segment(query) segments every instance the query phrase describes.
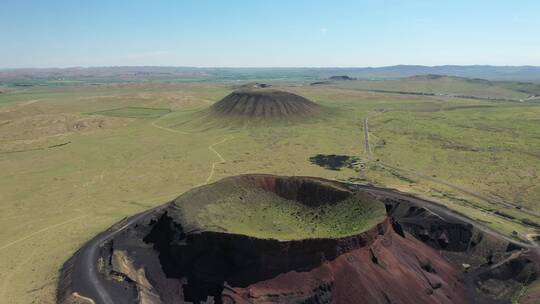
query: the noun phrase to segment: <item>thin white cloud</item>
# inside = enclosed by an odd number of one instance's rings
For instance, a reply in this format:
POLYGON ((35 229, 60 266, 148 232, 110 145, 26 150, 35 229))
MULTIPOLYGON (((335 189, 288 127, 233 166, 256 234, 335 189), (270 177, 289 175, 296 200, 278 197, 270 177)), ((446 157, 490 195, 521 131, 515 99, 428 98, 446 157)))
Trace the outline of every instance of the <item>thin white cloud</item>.
POLYGON ((126 56, 130 59, 139 59, 156 58, 166 56, 170 54, 170 52, 166 51, 154 51, 150 52, 132 53, 131 53, 126 56))
POLYGON ((320 31, 322 35, 326 35, 326 34, 328 31, 328 29, 324 27, 323 26, 320 30, 320 31))

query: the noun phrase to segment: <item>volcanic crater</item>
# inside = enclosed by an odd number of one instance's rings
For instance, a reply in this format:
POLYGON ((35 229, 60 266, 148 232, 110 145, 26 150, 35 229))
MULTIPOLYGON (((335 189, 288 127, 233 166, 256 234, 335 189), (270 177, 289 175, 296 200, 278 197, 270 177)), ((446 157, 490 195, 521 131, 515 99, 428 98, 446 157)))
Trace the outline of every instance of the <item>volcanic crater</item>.
POLYGON ((192 231, 199 230, 239 234, 265 239, 292 240, 314 238, 328 238, 343 237, 360 233, 383 221, 385 216, 384 205, 365 193, 353 192, 334 182, 321 180, 314 178, 280 177, 261 175, 245 175, 238 177, 226 178, 218 182, 189 191, 174 201, 169 214, 183 223, 184 229, 192 231))
MULTIPOLYGON (((509 303, 513 293, 535 282, 540 272, 538 252, 488 233, 446 212, 435 213, 423 205, 423 201, 381 188, 355 185, 311 177, 290 177, 256 174, 229 177, 211 184, 192 189, 168 204, 151 212, 100 246, 99 271, 104 286, 115 298, 115 303, 509 303)), ((75 295, 91 296, 82 276, 83 270, 74 266, 85 251, 85 246, 64 267, 58 294, 60 303, 70 303, 75 295)))
POLYGON ((261 87, 256 88, 245 88, 234 91, 210 107, 212 112, 219 115, 232 116, 250 118, 283 119, 315 115, 321 111, 321 106, 316 103, 296 94, 271 88, 261 87))

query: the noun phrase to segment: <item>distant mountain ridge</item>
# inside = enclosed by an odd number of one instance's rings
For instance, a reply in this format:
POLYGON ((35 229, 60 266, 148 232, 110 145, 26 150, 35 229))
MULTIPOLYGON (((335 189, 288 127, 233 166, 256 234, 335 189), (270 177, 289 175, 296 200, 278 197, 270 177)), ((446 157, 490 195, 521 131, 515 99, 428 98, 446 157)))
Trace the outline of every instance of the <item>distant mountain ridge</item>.
POLYGON ((449 65, 433 66, 411 65, 394 65, 396 66, 373 67, 327 68, 212 68, 152 66, 136 66, 96 67, 50 68, 36 69, 32 68, 24 69, 0 69, 0 79, 21 78, 77 77, 108 77, 127 76, 131 78, 157 78, 194 77, 232 79, 239 78, 295 78, 302 77, 316 79, 325 79, 335 75, 346 75, 360 79, 388 79, 409 77, 419 75, 442 75, 493 80, 540 81, 540 66, 502 66, 480 65, 449 65))

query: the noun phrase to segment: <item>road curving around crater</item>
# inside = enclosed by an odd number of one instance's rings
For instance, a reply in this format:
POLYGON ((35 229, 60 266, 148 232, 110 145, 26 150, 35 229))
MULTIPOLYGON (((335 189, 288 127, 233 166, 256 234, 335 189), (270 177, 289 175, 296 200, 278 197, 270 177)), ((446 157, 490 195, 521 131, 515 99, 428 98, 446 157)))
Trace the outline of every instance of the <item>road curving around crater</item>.
POLYGON ((171 202, 126 219, 97 236, 81 248, 63 267, 58 292, 58 303, 72 303, 75 297, 82 303, 139 303, 202 302, 210 300, 220 303, 265 303, 270 300, 291 303, 372 303, 385 301, 407 303, 473 303, 505 303, 507 294, 530 284, 540 274, 540 254, 537 245, 516 242, 436 203, 391 189, 304 177, 284 177, 257 174, 225 178, 215 183, 193 189, 171 202), (504 295, 480 291, 487 284, 496 284, 504 295), (387 214, 381 217, 368 211, 378 210, 374 203, 378 201, 387 214), (367 226, 354 226, 357 218, 376 220, 367 226), (349 201, 362 206, 354 217, 350 205, 339 205, 349 201), (288 230, 297 220, 310 229, 288 230), (238 213, 222 214, 229 208, 239 208, 238 213), (323 235, 311 229, 327 227, 323 235), (273 230, 249 234, 248 228, 258 232, 263 228, 273 230), (397 274, 404 275, 403 280, 395 280, 397 274), (336 212, 346 207, 349 212, 336 212))

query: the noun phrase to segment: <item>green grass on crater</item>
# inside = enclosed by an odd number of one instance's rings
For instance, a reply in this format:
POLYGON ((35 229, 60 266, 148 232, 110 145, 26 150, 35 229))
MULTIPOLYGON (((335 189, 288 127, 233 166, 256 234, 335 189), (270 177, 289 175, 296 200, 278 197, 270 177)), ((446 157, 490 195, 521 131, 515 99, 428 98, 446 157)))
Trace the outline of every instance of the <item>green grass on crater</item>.
POLYGON ((242 183, 232 182, 228 179, 201 188, 191 193, 187 194, 176 200, 176 206, 180 208, 184 223, 191 229, 232 233, 246 235, 261 238, 268 238, 282 240, 293 240, 313 238, 332 238, 343 237, 358 234, 371 228, 383 221, 386 215, 383 203, 364 193, 356 193, 341 201, 315 206, 309 206, 298 201, 286 199, 272 192, 268 191, 242 183))
POLYGON ((339 202, 334 205, 327 205, 316 207, 309 207, 298 202, 287 200, 267 193, 256 197, 248 196, 245 203, 241 201, 228 198, 207 206, 199 217, 203 221, 210 227, 220 228, 232 233, 254 236, 260 238, 269 238, 283 240, 288 240, 314 238, 332 238, 349 236, 363 232, 373 227, 384 219, 385 215, 383 204, 367 197, 358 196, 339 202))

